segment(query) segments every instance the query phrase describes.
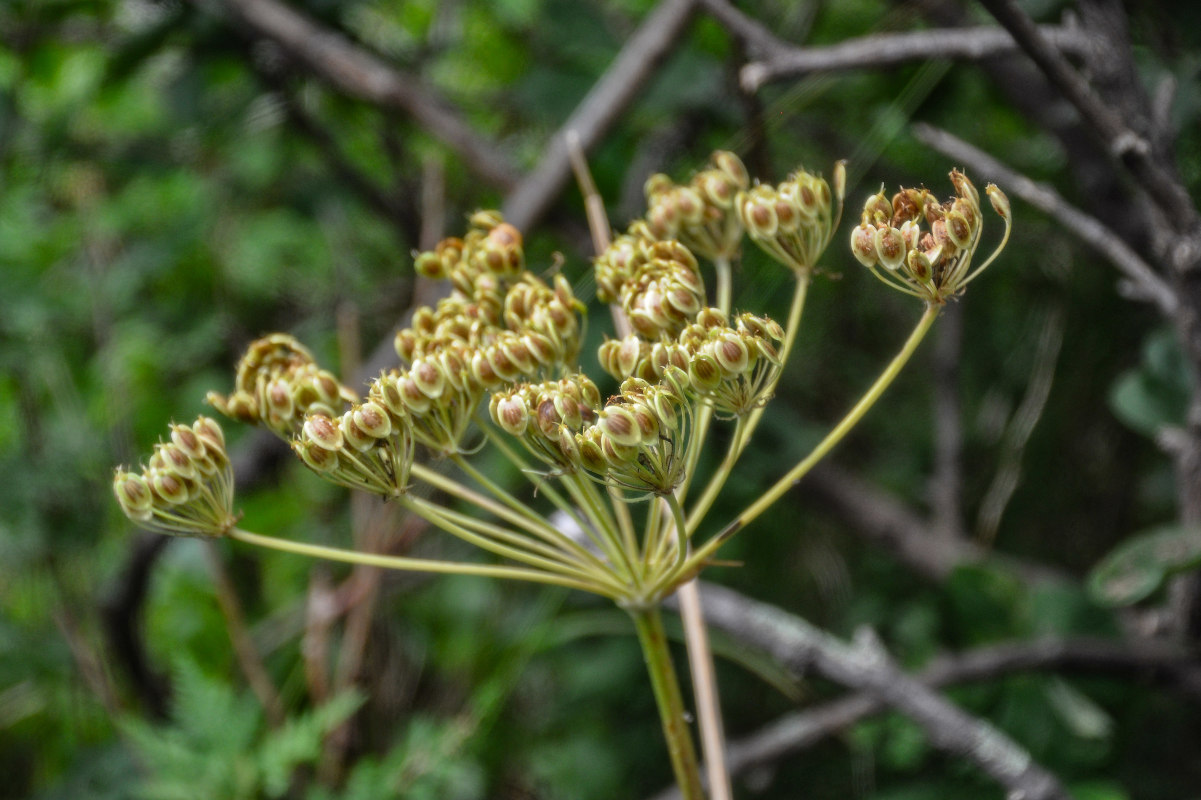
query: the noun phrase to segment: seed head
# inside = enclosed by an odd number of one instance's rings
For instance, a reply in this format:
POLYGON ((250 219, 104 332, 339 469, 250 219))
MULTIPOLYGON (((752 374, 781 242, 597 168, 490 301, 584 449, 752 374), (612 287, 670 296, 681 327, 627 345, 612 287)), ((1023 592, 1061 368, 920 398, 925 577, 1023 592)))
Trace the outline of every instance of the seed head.
POLYGON ((800 274, 811 273, 828 243, 841 216, 845 183, 845 164, 840 161, 835 166, 833 174, 834 188, 822 177, 800 170, 776 186, 760 184, 739 194, 736 202, 738 213, 749 237, 772 257, 800 274))
POLYGON ((138 474, 120 467, 114 473, 113 490, 122 511, 132 520, 153 530, 173 535, 222 536, 237 522, 232 510, 233 494, 233 476, 220 427, 211 419, 202 416, 191 426, 171 424, 169 442, 159 442, 148 462, 138 474))
POLYGON ((856 258, 888 285, 932 303, 940 305, 963 292, 967 284, 996 258, 1008 240, 1011 224, 1008 200, 998 188, 991 184, 985 188, 993 208, 1005 223, 1005 232, 999 245, 984 262, 973 270, 971 263, 980 242, 983 223, 977 190, 963 173, 955 169, 949 174, 957 196, 942 202, 926 189, 902 188, 889 203, 882 191, 865 201, 860 223, 851 233, 851 250, 856 258))

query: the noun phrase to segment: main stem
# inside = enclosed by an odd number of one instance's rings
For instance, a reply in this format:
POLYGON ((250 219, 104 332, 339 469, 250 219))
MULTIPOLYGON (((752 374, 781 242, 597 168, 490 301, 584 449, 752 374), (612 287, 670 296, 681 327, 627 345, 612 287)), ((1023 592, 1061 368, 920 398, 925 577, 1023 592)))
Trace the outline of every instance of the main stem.
POLYGON ((661 719, 664 734, 677 784, 684 800, 705 800, 698 763, 691 733, 687 724, 682 697, 658 606, 631 612, 637 631, 661 719))

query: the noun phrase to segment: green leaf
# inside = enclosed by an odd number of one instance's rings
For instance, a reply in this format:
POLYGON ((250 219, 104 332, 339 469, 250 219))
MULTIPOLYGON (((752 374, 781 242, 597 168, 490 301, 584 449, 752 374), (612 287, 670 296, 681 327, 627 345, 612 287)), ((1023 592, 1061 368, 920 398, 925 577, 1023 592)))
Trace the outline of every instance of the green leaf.
POLYGON ((1130 796, 1122 786, 1112 781, 1089 781, 1072 784, 1069 788, 1072 796, 1080 800, 1129 800, 1130 796))
POLYGON ((1140 365, 1123 373, 1111 388, 1109 402, 1111 409, 1120 420, 1133 429, 1148 436, 1153 436, 1163 427, 1183 424, 1189 400, 1191 383, 1188 364, 1172 332, 1166 328, 1149 335, 1144 345, 1140 365))
POLYGON ((351 716, 364 703, 365 697, 355 692, 351 691, 337 695, 319 708, 301 716, 289 719, 285 725, 273 732, 262 742, 259 758, 265 792, 272 797, 281 797, 287 792, 294 769, 301 764, 315 762, 321 753, 323 742, 327 734, 351 716))
POLYGON ((1169 576, 1201 565, 1201 529, 1182 526, 1163 526, 1137 536, 1119 546, 1101 561, 1093 570, 1089 578, 1089 590, 1095 600, 1108 606, 1125 606, 1138 602, 1155 592, 1169 576))

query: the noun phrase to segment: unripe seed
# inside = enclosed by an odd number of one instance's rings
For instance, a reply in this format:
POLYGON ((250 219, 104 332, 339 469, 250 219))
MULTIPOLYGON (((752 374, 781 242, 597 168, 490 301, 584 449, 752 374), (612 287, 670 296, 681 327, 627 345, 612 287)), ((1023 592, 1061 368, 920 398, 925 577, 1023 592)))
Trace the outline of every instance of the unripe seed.
POLYGON ((945 229, 948 237, 953 244, 960 249, 966 249, 971 245, 972 231, 967 219, 960 212, 952 211, 946 216, 945 229))
POLYGON ((315 414, 307 417, 302 429, 305 440, 311 442, 315 445, 330 451, 338 451, 343 445, 343 435, 340 429, 329 416, 322 414, 315 414))
POLYGON ((493 412, 493 418, 497 425, 511 435, 520 436, 524 434, 529 424, 529 411, 524 401, 517 397, 504 397, 496 402, 493 412))
POLYGON ((856 259, 865 266, 871 268, 877 263, 877 257, 874 239, 874 230, 866 225, 861 225, 853 229, 851 236, 851 250, 856 259))
POLYGON ((353 412, 353 419, 358 428, 368 435, 377 439, 382 439, 390 435, 392 431, 391 419, 383 407, 373 401, 369 401, 356 408, 353 412))
POLYGON ((365 452, 375 445, 376 439, 361 428, 355 421, 353 412, 347 411, 340 419, 340 427, 346 444, 360 452, 365 452))
POLYGON ((185 503, 189 498, 188 483, 184 480, 164 472, 156 471, 151 475, 150 485, 155 495, 171 505, 179 505, 185 503))
POLYGON ((174 424, 170 426, 171 434, 171 442, 190 459, 197 460, 204 458, 206 450, 205 445, 193 430, 188 425, 174 424))
POLYGON ((149 486, 142 476, 118 469, 114 477, 113 489, 117 499, 123 510, 127 515, 136 519, 144 520, 150 517, 154 499, 149 486))
POLYGON ((890 227, 878 228, 874 236, 875 251, 880 264, 890 270, 896 270, 904 261, 906 253, 906 242, 898 229, 890 227))
POLYGON ((631 411, 620 405, 610 405, 598 413, 597 427, 617 444, 628 446, 635 446, 642 441, 641 432, 636 419, 631 411))

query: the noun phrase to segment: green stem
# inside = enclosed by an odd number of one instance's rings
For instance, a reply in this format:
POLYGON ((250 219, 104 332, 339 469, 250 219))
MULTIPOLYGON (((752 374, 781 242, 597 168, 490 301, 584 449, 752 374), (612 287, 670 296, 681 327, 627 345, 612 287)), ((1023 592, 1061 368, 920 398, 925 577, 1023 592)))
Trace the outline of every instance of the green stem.
POLYGON ((469 460, 457 453, 451 456, 451 460, 470 477, 489 492, 492 496, 525 519, 527 523, 537 526, 546 526, 544 518, 472 465, 469 460))
POLYGON ((534 486, 535 494, 543 494, 559 509, 573 518, 583 528, 584 524, 575 505, 565 499, 554 487, 550 479, 545 477, 541 480, 535 480, 534 476, 538 474, 516 451, 506 440, 507 435, 488 422, 487 423, 480 414, 477 418, 477 425, 484 432, 490 443, 498 449, 534 486))
MULTIPOLYGON (((689 516, 687 529, 689 536, 695 531, 720 493, 740 456, 749 442, 766 408, 761 406, 739 420, 732 440, 723 463, 713 475, 689 516)), ((786 327, 785 338, 780 351, 782 368, 769 388, 769 394, 774 391, 783 369, 786 365, 798 333, 812 275, 806 272, 798 274, 786 327)))
POLYGON ((635 587, 642 583, 633 561, 637 554, 628 552, 624 546, 612 512, 612 506, 603 501, 594 483, 589 478, 577 473, 562 476, 562 483, 589 521, 590 526, 584 530, 605 554, 613 568, 618 571, 635 587))
POLYGON ((749 439, 748 427, 752 424, 750 417, 744 417, 738 419, 726 454, 720 466, 710 479, 703 493, 688 516, 686 531, 689 537, 694 533, 720 493, 733 469, 743 449, 743 443, 749 439))
POLYGON ((608 486, 607 490, 609 505, 618 524, 618 529, 624 543, 624 549, 632 562, 636 563, 639 547, 628 502, 621 488, 616 486, 608 486))
POLYGON ((688 727, 681 693, 672 661, 659 609, 652 607, 630 612, 635 624, 660 715, 663 730, 677 784, 684 800, 704 800, 698 763, 691 733, 688 727))
POLYGON ((715 271, 717 280, 716 295, 717 306, 724 312, 728 314, 731 306, 732 284, 731 265, 728 257, 721 257, 714 260, 715 271))
POLYGON ((498 555, 522 562, 534 567, 606 585, 620 594, 624 588, 612 576, 610 571, 599 562, 586 564, 571 558, 571 554, 511 530, 442 507, 419 498, 407 498, 405 504, 412 511, 443 530, 469 543, 498 555))
POLYGON ((594 584, 531 568, 444 561, 384 555, 291 541, 249 532, 235 527, 225 533, 228 537, 245 543, 290 553, 340 562, 394 570, 433 573, 471 575, 518 580, 557 585, 612 597, 610 593, 601 590, 594 584))
POLYGON ((685 562, 689 551, 684 513, 681 505, 675 494, 668 494, 663 496, 672 516, 672 525, 666 527, 670 534, 674 534, 675 544, 677 551, 675 569, 681 568, 685 562))
POLYGON ((876 402, 901 371, 937 318, 941 310, 941 304, 927 303, 926 310, 900 351, 859 401, 813 450, 736 518, 695 552, 689 561, 691 566, 697 566, 713 554, 722 543, 751 522, 779 499, 842 440, 876 402))
POLYGON ((411 475, 467 503, 488 511, 498 518, 527 531, 558 549, 571 552, 581 561, 585 561, 596 567, 603 567, 602 562, 577 543, 553 527, 543 518, 532 512, 522 513, 466 487, 454 480, 414 461, 411 467, 411 475))

